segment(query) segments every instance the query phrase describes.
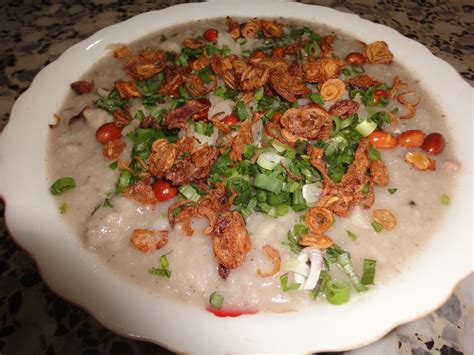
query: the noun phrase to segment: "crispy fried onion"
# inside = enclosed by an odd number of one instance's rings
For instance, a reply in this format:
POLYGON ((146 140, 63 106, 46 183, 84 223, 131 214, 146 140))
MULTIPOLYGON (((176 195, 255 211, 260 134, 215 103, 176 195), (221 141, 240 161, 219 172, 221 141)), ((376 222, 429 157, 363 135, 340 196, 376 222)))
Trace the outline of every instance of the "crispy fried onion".
POLYGON ((397 100, 409 111, 406 115, 400 116, 400 119, 409 119, 413 118, 416 114, 416 106, 420 103, 421 99, 419 95, 412 91, 408 92, 402 93, 397 96, 397 100))
POLYGON ((136 229, 132 232, 131 239, 131 243, 140 251, 146 253, 159 249, 160 249, 166 245, 168 241, 168 230, 156 230, 140 229, 136 229))
POLYGON ((182 43, 184 47, 186 47, 192 49, 196 49, 200 48, 204 46, 204 42, 202 40, 194 38, 185 38, 182 43))
POLYGON ((279 253, 278 250, 267 244, 265 244, 262 248, 263 250, 271 260, 273 264, 273 269, 269 272, 265 272, 258 268, 257 269, 256 271, 258 275, 259 276, 263 278, 270 277, 276 274, 280 271, 281 265, 281 258, 279 253))
POLYGON ((261 24, 263 29, 263 33, 266 38, 281 38, 283 35, 283 30, 282 26, 278 23, 274 21, 266 20, 261 20, 261 24))
POLYGON ((108 159, 112 160, 117 159, 125 148, 127 143, 123 142, 119 137, 118 139, 114 139, 109 141, 104 145, 103 152, 103 156, 108 159))
POLYGON ((191 69, 197 71, 199 71, 203 69, 208 66, 209 66, 210 63, 207 54, 206 50, 203 50, 203 54, 197 59, 192 62, 191 65, 191 69))
POLYGON ((297 137, 296 139, 291 141, 286 138, 282 135, 282 127, 274 122, 268 121, 264 126, 265 134, 270 137, 280 142, 280 143, 294 147, 297 140, 297 137))
POLYGON ((388 229, 389 230, 395 228, 396 224, 396 219, 394 215, 390 210, 384 209, 378 209, 373 211, 373 214, 374 220, 382 225, 384 229, 388 229))
POLYGON ((214 89, 217 83, 214 76, 208 78, 212 79, 209 84, 205 85, 202 80, 198 75, 194 74, 190 74, 184 77, 185 87, 189 94, 190 94, 194 97, 204 96, 214 89))
POLYGON ((183 76, 189 74, 190 72, 189 68, 179 66, 171 65, 166 67, 164 71, 165 75, 165 82, 160 86, 159 93, 163 95, 173 95, 177 93, 179 88, 183 83, 183 76))
POLYGON ((260 32, 262 28, 261 21, 257 19, 252 19, 245 23, 245 24, 241 30, 241 33, 244 38, 249 39, 255 37, 256 34, 260 32))
POLYGON ((141 51, 137 55, 133 57, 125 64, 125 68, 128 74, 135 79, 144 80, 149 78, 161 72, 164 68, 164 63, 161 61, 164 57, 164 52, 160 50, 153 48, 146 48, 141 51))
MULTIPOLYGON (((173 164, 172 168, 165 173, 165 177, 175 186, 182 185, 201 180, 207 178, 213 165, 214 165, 219 153, 216 147, 204 144, 193 148, 188 157, 182 157, 173 164)), ((178 154, 179 157, 182 154, 178 154)))
POLYGON ((133 200, 141 204, 154 204, 158 202, 157 199, 148 179, 144 180, 141 180, 133 184, 126 187, 122 192, 123 196, 133 200))
POLYGON ((305 215, 305 221, 307 225, 312 232, 316 234, 321 234, 325 232, 332 226, 333 222, 333 217, 331 211, 323 207, 317 206, 308 209, 305 215))
POLYGON ((269 80, 272 88, 281 96, 285 99, 291 102, 297 102, 297 96, 305 95, 310 93, 310 89, 306 86, 303 80, 299 77, 293 76, 289 73, 288 69, 282 66, 277 66, 271 70, 269 80))
POLYGON ((242 73, 240 77, 240 86, 242 90, 247 91, 252 91, 257 89, 265 85, 269 78, 270 74, 270 69, 264 65, 254 64, 247 67, 242 73))
POLYGON ((340 74, 341 71, 344 64, 342 60, 335 58, 321 58, 321 59, 303 64, 303 68, 304 76, 305 81, 312 83, 323 83, 329 79, 337 78, 340 74))
POLYGON ((369 163, 368 153, 370 144, 367 138, 362 138, 356 151, 354 160, 339 183, 334 183, 329 177, 327 173, 327 169, 319 150, 310 148, 309 152, 311 164, 320 171, 323 178, 324 186, 319 200, 316 206, 323 206, 335 214, 342 217, 347 217, 350 213, 351 209, 357 204, 361 204, 363 208, 368 208, 374 203, 374 194, 372 182, 367 174, 369 163), (368 193, 363 192, 365 186, 368 186, 368 193))
POLYGON ((235 198, 237 197, 237 193, 233 192, 231 196, 227 198, 224 184, 221 182, 216 182, 216 189, 211 189, 206 195, 201 197, 199 201, 200 205, 206 206, 217 212, 221 212, 228 211, 231 207, 235 198))
POLYGON ((71 89, 78 95, 83 95, 92 92, 94 85, 93 81, 78 81, 71 83, 71 89))
POLYGON ((320 92, 321 96, 324 101, 337 101, 344 94, 345 90, 345 85, 343 81, 339 79, 335 78, 336 79, 330 79, 326 81, 325 81, 320 90, 320 92))
POLYGON ((372 87, 380 86, 380 82, 374 79, 369 75, 365 74, 360 74, 348 80, 346 80, 346 84, 353 88, 359 89, 362 90, 366 90, 372 87))
POLYGON ((370 163, 369 169, 370 171, 370 175, 372 182, 380 186, 386 186, 389 184, 390 180, 387 167, 384 161, 382 160, 372 160, 370 163))
POLYGON ((334 115, 340 117, 341 119, 345 119, 349 116, 357 112, 359 108, 360 104, 358 102, 351 100, 341 100, 339 101, 338 101, 330 107, 329 112, 330 115, 334 115))
POLYGON ((129 111, 128 105, 127 107, 126 105, 124 109, 118 108, 118 109, 114 111, 113 115, 114 119, 114 125, 118 128, 123 128, 130 124, 133 119, 129 111))
POLYGON ((389 97, 392 99, 396 97, 398 93, 401 88, 406 88, 407 86, 407 84, 401 81, 397 75, 393 80, 391 88, 389 93, 389 97))
POLYGON ((246 144, 253 144, 252 125, 252 120, 248 119, 241 124, 238 134, 232 139, 231 145, 232 149, 228 156, 235 161, 241 160, 244 148, 246 144))
POLYGON ((332 55, 333 50, 332 43, 335 40, 336 36, 337 35, 326 35, 328 36, 323 36, 321 39, 320 47, 321 49, 321 57, 331 57, 332 55))
POLYGON ((225 83, 228 86, 232 89, 237 90, 239 89, 239 83, 234 71, 232 62, 230 57, 222 58, 214 54, 210 59, 210 63, 211 67, 215 74, 219 76, 225 83))
POLYGON ((329 237, 323 234, 314 234, 310 233, 312 234, 304 234, 299 237, 298 242, 301 246, 308 247, 315 247, 321 250, 327 249, 328 248, 333 245, 333 240, 329 237))
POLYGON ((117 90, 118 91, 121 98, 126 98, 141 97, 142 95, 138 90, 138 89, 134 81, 128 81, 130 82, 119 80, 115 81, 114 85, 117 90))
POLYGON ((123 58, 129 56, 131 53, 130 49, 126 46, 124 45, 114 50, 114 57, 117 58, 123 58))
POLYGON ((216 128, 220 131, 225 135, 226 135, 233 131, 232 130, 229 126, 223 122, 222 121, 219 117, 220 117, 226 113, 222 112, 218 112, 212 116, 211 121, 210 119, 211 122, 214 126, 216 128))
POLYGON ((148 161, 149 170, 154 176, 158 177, 162 177, 167 171, 171 169, 175 160, 177 153, 177 145, 170 143, 164 138, 156 140, 152 145, 151 152, 148 161))
POLYGON ((204 234, 209 235, 213 232, 217 219, 217 215, 215 211, 210 208, 210 207, 199 204, 193 204, 184 206, 182 209, 173 219, 173 225, 180 223, 182 224, 182 231, 185 236, 192 236, 194 231, 192 227, 191 217, 205 217, 208 219, 209 223, 208 227, 204 230, 204 234))
POLYGON ((285 130, 298 138, 311 139, 328 139, 330 136, 332 128, 332 121, 328 113, 322 107, 301 107, 297 108, 291 108, 286 111, 280 119, 280 123, 285 130))
POLYGON ((251 242, 242 214, 235 212, 225 212, 218 218, 214 228, 213 239, 213 248, 216 260, 220 264, 229 269, 234 269, 243 264, 246 254, 251 250, 251 242))
POLYGON ((226 19, 228 30, 228 32, 230 35, 234 40, 239 38, 241 35, 240 27, 239 23, 235 20, 228 16, 227 15, 226 19))
POLYGON ((383 41, 377 41, 368 45, 364 48, 364 52, 367 58, 369 63, 374 64, 390 64, 393 60, 394 56, 389 49, 387 44, 383 41))
POLYGON ((169 111, 164 120, 164 125, 169 128, 187 128, 187 120, 191 118, 195 115, 199 115, 204 111, 208 110, 210 105, 206 102, 202 102, 198 100, 190 100, 183 106, 169 111))

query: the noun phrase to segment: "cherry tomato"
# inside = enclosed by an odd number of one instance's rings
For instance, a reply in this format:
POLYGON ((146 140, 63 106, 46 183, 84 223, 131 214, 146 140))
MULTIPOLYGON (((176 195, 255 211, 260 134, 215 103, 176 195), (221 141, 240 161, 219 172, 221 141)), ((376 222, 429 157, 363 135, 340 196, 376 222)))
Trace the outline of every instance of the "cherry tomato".
POLYGON ((386 99, 390 98, 389 97, 389 93, 387 91, 383 90, 377 90, 374 92, 374 96, 373 101, 374 105, 377 105, 380 97, 384 97, 386 99))
POLYGON ((210 28, 204 32, 203 36, 207 41, 215 43, 216 42, 217 42, 218 35, 218 31, 216 29, 210 28))
POLYGON ((282 116, 282 115, 279 111, 275 112, 271 119, 272 122, 277 123, 279 122, 282 116))
POLYGON ((228 125, 236 125, 239 121, 239 119, 233 114, 229 114, 231 115, 227 115, 222 121, 224 123, 228 125))
POLYGON ((213 307, 208 307, 206 310, 218 317, 236 317, 247 314, 255 314, 259 312, 256 310, 247 310, 229 309, 223 310, 213 307))
POLYGON ((272 51, 272 57, 279 58, 283 58, 285 56, 285 52, 283 48, 281 47, 274 47, 272 51))
POLYGON ((260 51, 256 51, 251 55, 251 59, 265 58, 266 56, 266 55, 263 51, 259 50, 260 51))
POLYGON ((365 64, 366 60, 365 56, 361 53, 357 52, 352 52, 347 55, 345 59, 348 64, 355 65, 361 65, 365 64))
POLYGON ((420 130, 409 130, 402 133, 398 136, 398 142, 400 146, 407 148, 412 148, 421 147, 423 143, 425 138, 425 134, 420 130))
POLYGON ((380 131, 374 131, 368 136, 369 140, 373 147, 380 149, 390 150, 391 149, 395 148, 397 145, 397 137, 393 136, 390 134, 386 132, 380 131))
POLYGON ((441 153, 444 149, 445 145, 445 139, 443 135, 439 133, 432 133, 425 137, 423 144, 422 145, 422 149, 426 152, 432 155, 436 155, 441 153))
POLYGON ((177 195, 178 191, 179 190, 175 187, 174 187, 168 182, 164 180, 157 180, 154 184, 153 186, 153 190, 156 197, 159 202, 163 202, 168 200, 172 198, 177 195))
POLYGON ((104 144, 112 140, 120 138, 122 136, 121 129, 117 128, 113 122, 110 122, 105 124, 98 128, 96 132, 96 139, 99 143, 104 144))

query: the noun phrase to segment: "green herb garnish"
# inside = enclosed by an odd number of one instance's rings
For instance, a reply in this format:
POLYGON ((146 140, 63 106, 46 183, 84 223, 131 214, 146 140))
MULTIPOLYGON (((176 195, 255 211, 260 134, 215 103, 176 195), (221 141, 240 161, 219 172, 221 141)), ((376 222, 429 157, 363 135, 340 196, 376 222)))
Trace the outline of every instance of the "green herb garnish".
POLYGON ((59 195, 66 191, 75 187, 76 187, 76 185, 75 180, 71 177, 65 177, 57 179, 50 187, 50 192, 54 195, 59 195))

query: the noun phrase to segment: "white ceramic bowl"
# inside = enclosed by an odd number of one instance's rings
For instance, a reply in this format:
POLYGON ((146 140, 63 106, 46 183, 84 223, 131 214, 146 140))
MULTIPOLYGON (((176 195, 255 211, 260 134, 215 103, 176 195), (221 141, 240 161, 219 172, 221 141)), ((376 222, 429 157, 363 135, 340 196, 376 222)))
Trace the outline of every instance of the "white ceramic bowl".
POLYGON ((6 203, 6 218, 8 229, 18 243, 33 255, 44 279, 53 290, 67 300, 83 307, 107 327, 121 334, 158 343, 171 349, 189 352, 285 352, 342 350, 361 346, 376 340, 398 325, 424 315, 442 304, 448 297, 459 280, 472 271, 472 126, 472 89, 448 64, 435 57, 424 47, 389 28, 366 21, 356 16, 321 7, 290 3, 230 3, 186 4, 140 15, 124 22, 104 29, 69 49, 57 60, 38 73, 30 88, 15 102, 10 120, 0 139, 0 192, 6 203), (343 306, 337 307, 323 303, 316 307, 290 313, 262 313, 234 318, 218 318, 202 309, 158 298, 111 272, 91 253, 85 250, 58 212, 56 202, 50 194, 45 161, 48 132, 53 113, 60 107, 69 89, 69 84, 76 80, 106 53, 106 46, 111 43, 126 43, 170 26, 204 18, 222 17, 227 15, 249 17, 279 17, 303 19, 325 24, 347 32, 367 42, 382 40, 387 42, 399 62, 403 63, 421 80, 447 115, 454 148, 462 165, 458 187, 452 196, 452 204, 434 236, 426 242, 418 255, 410 259, 405 272, 387 286, 377 288, 343 306))

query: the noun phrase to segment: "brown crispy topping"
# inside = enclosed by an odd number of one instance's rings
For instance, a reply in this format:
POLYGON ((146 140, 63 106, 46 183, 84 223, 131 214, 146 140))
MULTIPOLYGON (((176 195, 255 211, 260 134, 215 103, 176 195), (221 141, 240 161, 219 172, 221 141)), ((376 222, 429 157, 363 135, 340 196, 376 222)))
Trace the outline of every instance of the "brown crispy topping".
POLYGON ((166 245, 168 241, 168 231, 164 230, 159 230, 135 229, 132 234, 131 239, 132 244, 140 251, 146 253, 151 252, 155 250, 160 249, 166 245))
POLYGON ((121 98, 126 98, 141 97, 142 95, 138 90, 135 83, 136 82, 130 81, 129 82, 125 81, 119 80, 114 83, 115 87, 119 93, 121 98))
MULTIPOLYGON (((81 120, 85 120, 84 111, 90 107, 86 106, 81 110, 79 114, 76 115, 71 117, 68 122, 68 126, 71 126, 77 122, 81 120)), ((57 123, 53 127, 49 126, 52 128, 55 128, 61 119, 61 117, 54 114, 55 118, 58 118, 60 119, 57 119, 57 123)))
POLYGON ((257 89, 265 85, 269 78, 270 73, 270 69, 265 65, 261 65, 255 64, 257 65, 248 66, 242 73, 240 79, 240 87, 245 91, 252 91, 257 89))
POLYGON ((230 269, 226 268, 224 265, 220 264, 218 264, 218 273, 220 278, 224 280, 226 280, 228 277, 230 273, 230 269))
POLYGON ((177 153, 177 146, 174 144, 168 143, 166 139, 162 138, 155 141, 152 145, 151 153, 148 159, 149 170, 154 176, 158 177, 162 177, 165 173, 171 169, 175 160, 177 153))
POLYGON ((281 25, 274 21, 265 20, 261 20, 261 24, 263 28, 263 33, 266 38, 281 38, 283 35, 283 29, 281 25))
POLYGON ((201 113, 201 112, 209 109, 209 105, 201 102, 197 100, 190 100, 183 106, 169 111, 167 115, 164 120, 164 125, 169 128, 187 128, 187 120, 191 119, 193 115, 201 113))
POLYGON ((299 237, 298 243, 302 246, 307 247, 315 247, 321 250, 327 249, 328 248, 333 245, 333 242, 331 238, 325 235, 321 234, 304 234, 299 237))
POLYGON ((265 244, 262 248, 271 260, 273 264, 273 269, 269 272, 265 272, 257 268, 257 275, 263 278, 270 277, 276 274, 280 271, 281 265, 281 258, 279 253, 278 250, 267 244, 265 244))
POLYGON ((345 90, 345 85, 343 81, 339 79, 330 79, 326 81, 325 81, 320 90, 320 92, 321 96, 324 101, 335 101, 337 100, 344 94, 345 90))
POLYGON ((116 139, 108 141, 104 146, 103 151, 103 155, 105 158, 113 160, 118 158, 126 146, 126 143, 124 142, 119 138, 120 139, 116 139))
POLYGON ((368 45, 364 48, 364 52, 367 58, 369 63, 376 64, 390 64, 393 60, 393 55, 389 49, 387 44, 383 41, 377 41, 368 45))
POLYGON ((329 116, 329 115, 323 108, 317 107, 302 107, 298 108, 291 108, 286 111, 281 118, 280 123, 290 133, 300 138, 311 139, 327 139, 330 137, 332 126, 332 121, 329 116))
POLYGON ((192 49, 196 49, 200 48, 204 46, 204 42, 201 40, 193 38, 185 38, 182 43, 184 47, 190 48, 192 49))
POLYGON ((291 102, 297 102, 297 96, 305 95, 310 93, 310 89, 306 86, 301 78, 291 75, 287 70, 280 66, 278 66, 271 70, 270 75, 270 83, 273 89, 281 96, 285 99, 291 102))
POLYGON ((308 210, 305 215, 305 221, 312 233, 321 234, 325 232, 332 226, 333 222, 333 217, 331 212, 327 209, 319 206, 316 206, 309 209, 308 210))
POLYGON ((187 236, 192 236, 194 231, 193 232, 192 224, 190 218, 193 217, 205 217, 209 220, 209 225, 204 232, 206 235, 210 235, 213 231, 217 220, 217 216, 215 211, 208 207, 198 204, 194 204, 186 206, 174 217, 173 224, 182 223, 182 227, 183 233, 187 236))
POLYGON ((253 144, 252 125, 252 120, 248 119, 241 124, 238 134, 234 138, 231 145, 232 149, 228 156, 235 161, 241 160, 244 148, 246 144, 253 144))
POLYGON ((149 205, 154 204, 158 202, 149 181, 147 180, 141 180, 136 183, 128 186, 122 191, 123 196, 133 200, 141 204, 149 205))
POLYGON ((227 15, 226 20, 228 28, 228 32, 230 35, 234 40, 240 37, 241 33, 240 31, 240 27, 239 23, 235 20, 228 16, 227 15))
POLYGON ((118 108, 113 114, 114 120, 114 125, 118 128, 123 128, 129 125, 133 119, 131 115, 127 106, 123 109, 118 108))
POLYGON ((144 80, 149 78, 161 72, 164 68, 164 64, 161 62, 164 57, 164 52, 160 50, 153 48, 146 48, 138 53, 140 54, 133 57, 125 64, 125 68, 128 72, 129 75, 135 79, 144 80))
POLYGON ((91 93, 94 87, 94 85, 93 81, 87 82, 89 81, 78 81, 71 83, 71 89, 78 95, 82 95, 86 94, 91 93))
POLYGON ((374 79, 370 76, 366 74, 360 74, 348 80, 346 80, 346 83, 350 86, 357 89, 366 90, 370 88, 371 87, 375 87, 380 85, 380 82, 374 79))
POLYGON ((341 119, 345 119, 349 116, 357 112, 360 106, 358 102, 351 100, 342 100, 338 101, 330 107, 329 112, 330 115, 334 115, 340 117, 341 119))
POLYGON ((393 229, 396 225, 396 219, 394 215, 390 210, 384 209, 378 209, 373 211, 373 214, 374 220, 382 225, 384 229, 389 229, 387 230, 393 229))
POLYGON ((398 93, 401 88, 406 88, 407 86, 407 84, 401 81, 397 75, 393 80, 391 89, 389 95, 390 98, 392 99, 396 97, 398 93))
POLYGON ((305 81, 313 83, 323 83, 329 79, 337 78, 340 74, 341 71, 344 64, 342 60, 335 58, 322 58, 315 61, 311 61, 303 65, 304 77, 305 81))
POLYGON ((160 86, 159 93, 163 95, 175 95, 180 87, 183 83, 183 76, 189 74, 190 70, 186 67, 170 66, 165 67, 165 82, 160 86))
POLYGON ((215 226, 213 236, 213 248, 216 260, 220 264, 229 269, 234 269, 243 264, 246 254, 250 251, 251 245, 250 238, 243 218, 240 213, 233 211, 235 212, 224 212, 218 219, 215 226))
POLYGON ((389 184, 390 180, 388 172, 388 170, 384 161, 382 160, 374 160, 370 162, 370 164, 369 169, 371 178, 374 183, 380 186, 386 186, 389 184))
POLYGON ((321 41, 320 45, 321 51, 321 57, 331 57, 332 55, 333 50, 332 43, 335 40, 336 36, 337 35, 329 35, 321 37, 321 41))
POLYGON ((257 19, 251 19, 244 25, 241 31, 242 36, 247 39, 253 38, 256 34, 260 32, 262 28, 261 21, 257 19))
POLYGON ((117 58, 123 58, 129 56, 131 53, 128 47, 124 45, 120 47, 115 50, 114 51, 114 57, 117 58))
POLYGON ((192 62, 191 67, 192 70, 199 71, 203 69, 208 66, 209 66, 210 62, 206 51, 204 50, 202 55, 197 59, 192 62))

